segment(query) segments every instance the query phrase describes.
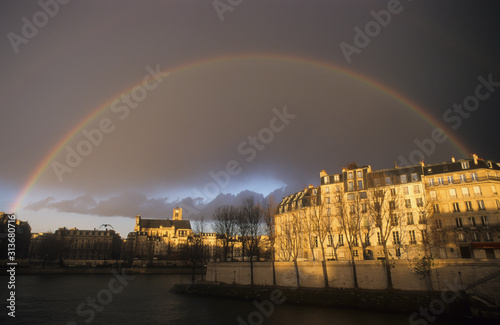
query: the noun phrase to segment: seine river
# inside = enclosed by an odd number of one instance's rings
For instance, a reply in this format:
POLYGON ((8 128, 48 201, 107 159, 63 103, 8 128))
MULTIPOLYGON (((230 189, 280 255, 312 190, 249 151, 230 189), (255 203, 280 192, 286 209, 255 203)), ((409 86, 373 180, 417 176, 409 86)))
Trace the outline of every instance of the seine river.
MULTIPOLYGON (((352 324, 389 325, 409 324, 409 314, 380 313, 365 311, 289 305, 283 304, 277 305, 266 316, 262 315, 251 301, 220 299, 172 294, 169 290, 173 284, 180 282, 189 282, 189 275, 137 275, 132 279, 126 277, 118 280, 112 273, 102 275, 70 275, 16 276, 16 321, 6 316, 7 308, 7 276, 0 276, 1 307, 0 324, 63 324, 67 325, 84 324, 244 324, 270 324, 308 324, 313 325, 328 324, 343 325, 352 324), (246 320, 242 323, 238 318, 246 320)), ((441 325, 462 324, 479 324, 468 320, 461 322, 439 317, 434 321, 428 323, 441 325)))

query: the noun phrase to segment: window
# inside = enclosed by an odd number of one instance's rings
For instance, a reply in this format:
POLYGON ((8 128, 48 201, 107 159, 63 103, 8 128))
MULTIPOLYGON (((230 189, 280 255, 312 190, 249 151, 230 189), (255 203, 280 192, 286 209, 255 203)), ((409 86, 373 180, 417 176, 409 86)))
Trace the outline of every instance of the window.
POLYGON ((492 185, 492 192, 494 195, 498 195, 498 193, 495 185, 492 185))
POLYGON ((434 180, 435 179, 431 178, 427 181, 429 181, 429 186, 434 186, 435 185, 434 180))
POLYGON ((360 192, 359 195, 360 199, 367 199, 367 192, 360 192))
POLYGON ((334 182, 339 182, 339 175, 334 175, 334 182))
POLYGON ((330 187, 325 187, 325 191, 326 193, 330 193, 330 187))
POLYGON ((409 232, 410 244, 416 244, 416 239, 415 232, 414 230, 410 230, 409 232))
POLYGON ((331 214, 331 208, 327 208, 327 216, 330 216, 331 214))
POLYGON ((457 202, 453 203, 453 208, 454 212, 460 212, 460 209, 459 204, 460 203, 457 202))
POLYGON ((469 189, 467 187, 463 187, 462 189, 462 193, 463 197, 469 197, 470 195, 469 189))
POLYGON ((436 191, 431 191, 429 192, 430 194, 431 199, 435 199, 433 200, 437 199, 437 196, 436 191))
POLYGON ((405 175, 401 175, 400 180, 401 178, 401 183, 407 183, 407 176, 405 175))
POLYGON ((395 188, 391 188, 390 192, 391 190, 391 195, 394 196, 396 196, 396 189, 395 188))
POLYGON ((442 227, 442 223, 441 219, 436 219, 436 227, 437 229, 441 229, 442 227))
POLYGON ((418 175, 416 173, 412 173, 411 176, 412 181, 414 182, 418 181, 418 175))
POLYGON ((343 234, 339 234, 339 238, 338 243, 339 246, 344 246, 343 234))
POLYGON ((479 200, 477 201, 478 205, 478 209, 481 210, 485 210, 484 200, 483 202, 483 200, 479 200))
POLYGON ((450 198, 457 198, 457 194, 456 189, 452 188, 450 189, 449 190, 450 198))
POLYGON ((476 222, 474 217, 469 217, 468 220, 469 218, 469 222, 472 228, 473 227, 475 228, 476 226, 476 222))
POLYGON ((324 182, 324 184, 328 184, 329 182, 329 177, 328 176, 324 176, 323 178, 324 182))
POLYGON ((403 187, 403 193, 404 195, 408 195, 409 194, 409 190, 407 186, 403 187))
POLYGON ((466 206, 466 211, 473 211, 472 205, 471 201, 467 201, 465 202, 466 206))
POLYGON ((382 245, 382 240, 380 232, 377 232, 377 241, 378 245, 382 245))
POLYGON ((410 225, 414 224, 413 215, 413 213, 412 212, 408 212, 407 215, 407 224, 410 225))
POLYGON ((464 242, 466 241, 465 236, 465 234, 463 233, 459 233, 458 236, 458 241, 460 242, 464 242))
POLYGON ((473 181, 477 181, 478 180, 478 176, 477 173, 471 173, 471 177, 473 181))
POLYGON ((350 207, 350 213, 355 213, 356 211, 355 206, 356 205, 352 204, 348 207, 350 207))
POLYGON ((333 237, 332 235, 328 235, 327 238, 327 245, 329 246, 333 246, 333 237))
POLYGON ((394 231, 392 232, 393 238, 393 244, 395 245, 399 245, 400 243, 399 231, 394 231))
POLYGON ((447 180, 449 184, 453 184, 453 176, 449 176, 448 175, 447 180))
POLYGON ((470 162, 466 161, 461 163, 462 167, 462 169, 468 169, 470 168, 469 163, 470 162))
POLYGON ((458 177, 460 177, 460 181, 463 183, 466 182, 466 178, 465 174, 462 174, 458 177))
POLYGON ((485 232, 484 235, 485 241, 492 241, 492 237, 490 232, 485 232))
POLYGON ((434 204, 434 212, 436 213, 440 213, 439 204, 434 204))
POLYGON ((481 222, 484 227, 487 227, 488 225, 488 221, 487 216, 481 216, 481 222))
POLYGON ((396 248, 395 253, 396 257, 401 257, 401 249, 400 248, 396 248))
POLYGON ((426 224, 425 216, 424 212, 420 211, 419 214, 419 224, 426 224))
POLYGON ((385 177, 385 184, 387 185, 391 185, 392 184, 391 179, 390 177, 385 177))
POLYGON ((367 205, 366 203, 362 203, 361 206, 361 211, 362 213, 366 213, 367 211, 367 205))
POLYGON ((443 183, 443 178, 442 177, 438 177, 438 183, 439 185, 443 185, 444 181, 443 183))
POLYGON ((392 215, 391 213, 391 225, 396 226, 398 225, 398 217, 397 213, 393 213, 392 215))
POLYGON ((318 236, 314 236, 313 239, 313 247, 317 247, 315 248, 319 247, 319 243, 318 236))
POLYGON ((498 210, 500 210, 500 200, 496 200, 496 205, 498 210))
POLYGON ((317 189, 314 189, 313 192, 313 194, 317 194, 317 189))
POLYGON ((411 208, 411 199, 405 199, 405 204, 406 208, 411 208))
POLYGON ((460 218, 455 218, 456 223, 456 227, 458 228, 462 228, 463 226, 462 219, 460 218))
POLYGON ((375 186, 380 186, 380 179, 376 178, 375 180, 374 178, 374 182, 375 186))
POLYGON ((358 250, 353 250, 353 255, 354 257, 358 257, 359 255, 358 254, 358 250))
POLYGON ((348 201, 352 201, 356 198, 355 197, 354 193, 348 193, 347 195, 347 199, 348 201))
POLYGON ((474 195, 477 196, 481 196, 482 194, 480 186, 475 186, 473 187, 474 195))
POLYGON ((415 195, 416 194, 420 194, 420 186, 418 185, 414 185, 413 190, 415 195))
POLYGON ((416 199, 417 203, 417 207, 423 207, 423 199, 420 197, 416 199))
POLYGON ((362 190, 364 189, 363 186, 363 180, 358 180, 357 185, 358 183, 358 190, 362 190))
POLYGON ((340 192, 340 186, 337 185, 335 188, 335 190, 337 193, 340 192))
POLYGON ((396 208, 395 201, 389 201, 389 208, 391 209, 395 209, 396 208))
POLYGON ((348 175, 348 179, 353 179, 353 172, 349 172, 348 175))
POLYGON ((354 189, 354 183, 351 181, 349 181, 348 184, 348 191, 353 191, 354 189))
POLYGON ((363 176, 363 175, 362 171, 357 171, 357 178, 362 178, 363 176))

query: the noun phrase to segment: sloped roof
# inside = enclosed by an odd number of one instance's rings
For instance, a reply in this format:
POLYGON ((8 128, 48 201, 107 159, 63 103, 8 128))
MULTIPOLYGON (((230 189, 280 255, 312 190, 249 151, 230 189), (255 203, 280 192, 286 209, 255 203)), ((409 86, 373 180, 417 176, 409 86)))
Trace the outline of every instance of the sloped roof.
POLYGON ((155 219, 141 219, 139 224, 140 228, 158 228, 162 227, 167 228, 175 227, 175 229, 191 229, 191 225, 189 220, 175 220, 155 219))

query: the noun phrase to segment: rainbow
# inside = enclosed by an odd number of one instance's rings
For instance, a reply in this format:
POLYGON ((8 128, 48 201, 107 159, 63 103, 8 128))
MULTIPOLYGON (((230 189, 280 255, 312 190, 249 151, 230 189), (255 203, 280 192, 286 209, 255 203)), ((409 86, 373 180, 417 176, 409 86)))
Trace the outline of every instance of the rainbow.
MULTIPOLYGON (((389 96, 421 117, 434 127, 441 128, 445 131, 453 146, 457 148, 465 158, 471 152, 449 128, 441 121, 427 112, 416 103, 400 94, 393 89, 382 83, 354 71, 323 61, 300 57, 286 55, 270 54, 240 54, 221 57, 215 57, 188 63, 173 68, 168 71, 161 72, 160 75, 166 76, 207 65, 234 61, 255 60, 276 60, 282 62, 306 65, 327 70, 347 77, 356 80, 377 90, 389 96)), ((142 83, 142 79, 141 82, 133 85, 105 102, 96 108, 61 138, 42 160, 31 174, 11 207, 10 211, 15 211, 20 208, 23 201, 38 180, 51 163, 70 141, 81 132, 84 127, 109 109, 112 102, 123 95, 131 92, 134 88, 142 83)))

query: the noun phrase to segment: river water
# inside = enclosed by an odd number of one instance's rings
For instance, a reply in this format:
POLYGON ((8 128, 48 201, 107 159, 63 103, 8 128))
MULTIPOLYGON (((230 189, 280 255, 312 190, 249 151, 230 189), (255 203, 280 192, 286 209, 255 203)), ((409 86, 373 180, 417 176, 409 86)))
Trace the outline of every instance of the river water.
MULTIPOLYGON (((133 278, 121 277, 121 283, 113 273, 101 275, 32 275, 16 276, 16 315, 15 320, 7 316, 7 276, 0 276, 0 290, 2 303, 0 317, 0 324, 62 324, 66 325, 85 324, 268 324, 302 324, 319 325, 323 324, 350 325, 370 324, 375 325, 410 324, 409 319, 410 313, 383 313, 349 309, 339 309, 281 304, 265 307, 263 314, 251 301, 247 301, 180 295, 168 292, 175 283, 191 281, 189 275, 137 275, 133 278)), ((460 324, 480 324, 469 320, 457 321, 438 316, 431 324, 443 325, 460 324)), ((414 324, 426 324, 423 320, 414 324)))

